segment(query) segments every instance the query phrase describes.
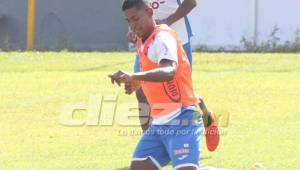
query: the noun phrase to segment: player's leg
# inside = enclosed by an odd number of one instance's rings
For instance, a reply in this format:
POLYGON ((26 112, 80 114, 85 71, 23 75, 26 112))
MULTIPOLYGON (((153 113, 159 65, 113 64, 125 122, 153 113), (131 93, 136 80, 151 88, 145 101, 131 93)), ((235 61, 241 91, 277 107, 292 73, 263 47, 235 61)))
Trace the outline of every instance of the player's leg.
POLYGON ((206 145, 209 151, 215 151, 218 146, 220 138, 219 133, 219 131, 215 114, 212 112, 210 112, 206 106, 202 97, 199 97, 200 102, 199 104, 200 108, 203 113, 202 115, 204 127, 205 127, 206 145))
MULTIPOLYGON (((214 113, 210 112, 206 106, 204 101, 202 97, 198 97, 200 101, 199 106, 203 114, 204 128, 205 126, 206 141, 207 147, 209 151, 214 151, 217 147, 219 143, 219 131, 217 126, 216 117, 214 113)), ((192 52, 191 43, 189 42, 185 44, 184 43, 183 47, 190 63, 191 68, 192 70, 192 52)))
POLYGON ((198 97, 200 102, 199 105, 200 108, 203 114, 202 115, 204 126, 204 127, 208 127, 209 126, 214 122, 216 122, 216 121, 212 114, 208 109, 204 101, 203 97, 198 97))
POLYGON ((130 168, 132 170, 153 170, 160 169, 168 163, 170 162, 170 159, 168 154, 158 133, 156 133, 160 130, 155 128, 157 127, 151 126, 145 132, 139 142, 134 152, 130 168))
POLYGON ((132 161, 131 163, 130 170, 142 170, 140 169, 147 170, 158 170, 158 166, 157 168, 156 165, 149 159, 142 161, 132 161))
POLYGON ((180 122, 179 125, 169 125, 163 126, 167 129, 174 131, 174 134, 169 135, 165 137, 163 141, 171 160, 172 165, 175 170, 182 169, 199 169, 200 165, 199 162, 200 158, 201 140, 203 133, 203 126, 202 117, 199 111, 195 111, 195 108, 191 109, 182 109, 182 113, 172 121, 176 122, 180 122))

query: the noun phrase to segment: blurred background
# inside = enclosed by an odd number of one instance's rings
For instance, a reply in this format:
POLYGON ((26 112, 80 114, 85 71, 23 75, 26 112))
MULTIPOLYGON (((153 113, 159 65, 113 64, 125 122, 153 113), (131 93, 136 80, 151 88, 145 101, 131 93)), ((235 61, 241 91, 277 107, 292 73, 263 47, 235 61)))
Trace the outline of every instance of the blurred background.
MULTIPOLYGON (((103 51, 128 50, 128 46, 125 35, 126 35, 128 28, 122 17, 121 6, 122 0, 90 0, 86 1, 78 0, 30 0, 26 1, 14 0, 0 0, 0 48, 3 50, 23 50, 30 49, 47 51, 52 50, 58 51, 64 49, 72 51, 103 51)), ((189 16, 193 30, 195 35, 192 40, 194 50, 211 51, 263 51, 292 52, 299 51, 300 47, 300 14, 299 10, 300 2, 299 0, 218 0, 198 0, 198 5, 189 16)))

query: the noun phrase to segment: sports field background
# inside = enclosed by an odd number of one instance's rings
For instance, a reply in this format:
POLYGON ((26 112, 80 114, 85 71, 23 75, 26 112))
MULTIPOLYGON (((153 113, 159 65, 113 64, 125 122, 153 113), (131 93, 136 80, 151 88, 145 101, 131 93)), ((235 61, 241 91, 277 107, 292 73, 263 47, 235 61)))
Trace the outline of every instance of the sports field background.
MULTIPOLYGON (((88 103, 91 95, 100 93, 107 97, 119 95, 118 105, 129 103, 135 104, 135 97, 124 95, 122 88, 112 85, 106 75, 121 68, 131 72, 134 58, 134 53, 73 53, 69 52, 51 53, 26 52, 22 53, 14 52, 8 53, 0 52, 0 169, 22 170, 79 169, 124 170, 128 168, 131 156, 139 137, 139 127, 120 126, 117 122, 112 126, 86 126, 72 127, 64 126, 59 123, 60 110, 66 105, 74 103, 88 103)), ((219 113, 229 113, 230 117, 228 127, 222 127, 221 143, 217 151, 213 153, 208 152, 203 142, 201 164, 224 168, 243 170, 247 169, 256 162, 262 162, 268 170, 295 170, 300 169, 300 127, 300 54, 260 54, 238 53, 194 53, 193 76, 195 91, 204 97, 209 107, 219 113)), ((85 112, 79 112, 76 119, 81 120, 85 118, 85 112)), ((121 107, 116 113, 117 117, 127 111, 121 107)), ((107 105, 102 111, 109 114, 111 106, 107 105)))

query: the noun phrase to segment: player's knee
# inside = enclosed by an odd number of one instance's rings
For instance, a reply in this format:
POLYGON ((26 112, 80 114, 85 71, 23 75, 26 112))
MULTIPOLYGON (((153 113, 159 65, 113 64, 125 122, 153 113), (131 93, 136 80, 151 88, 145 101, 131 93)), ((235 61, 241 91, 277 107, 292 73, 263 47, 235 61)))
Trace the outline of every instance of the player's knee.
POLYGON ((158 168, 153 164, 147 160, 143 161, 132 161, 131 163, 130 170, 158 170, 158 168))

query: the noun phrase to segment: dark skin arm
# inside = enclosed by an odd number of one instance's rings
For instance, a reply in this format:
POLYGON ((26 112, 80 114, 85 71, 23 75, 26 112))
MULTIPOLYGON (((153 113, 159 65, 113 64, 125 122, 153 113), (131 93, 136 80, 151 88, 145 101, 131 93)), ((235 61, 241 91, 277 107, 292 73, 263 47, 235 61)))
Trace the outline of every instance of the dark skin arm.
MULTIPOLYGON (((195 0, 184 0, 182 3, 175 12, 168 17, 164 20, 166 23, 164 24, 171 25, 191 12, 197 5, 197 1, 195 0)), ((156 20, 157 24, 161 24, 163 22, 159 20, 156 20)))
POLYGON ((175 61, 173 61, 164 59, 160 61, 159 68, 144 72, 139 72, 132 75, 132 79, 135 80, 141 81, 158 82, 162 82, 169 81, 173 80, 176 72, 177 65, 175 61))
POLYGON ((130 83, 134 81, 139 81, 158 82, 163 82, 170 81, 174 79, 177 67, 177 63, 176 62, 171 60, 164 59, 160 61, 159 66, 158 68, 152 70, 130 74, 120 70, 108 76, 111 78, 111 82, 114 84, 115 81, 119 86, 122 83, 130 83))
MULTIPOLYGON (((171 25, 179 20, 190 13, 197 5, 197 0, 184 0, 182 3, 175 12, 168 17, 163 20, 156 20, 156 23, 159 24, 166 24, 170 26, 171 25)), ((130 31, 127 34, 127 38, 129 42, 134 43, 136 42, 136 37, 134 33, 130 31)))
POLYGON ((125 83, 125 93, 128 94, 132 94, 135 90, 138 101, 140 110, 139 111, 141 125, 144 132, 149 126, 151 120, 150 119, 147 109, 143 108, 144 106, 148 104, 147 100, 142 90, 139 85, 139 81, 161 82, 163 82, 173 80, 176 72, 177 67, 177 63, 175 61, 163 59, 164 60, 161 60, 159 64, 159 68, 154 69, 149 71, 136 73, 132 74, 121 71, 118 71, 113 74, 109 75, 110 78, 112 83, 116 82, 119 86, 121 83, 125 83))

